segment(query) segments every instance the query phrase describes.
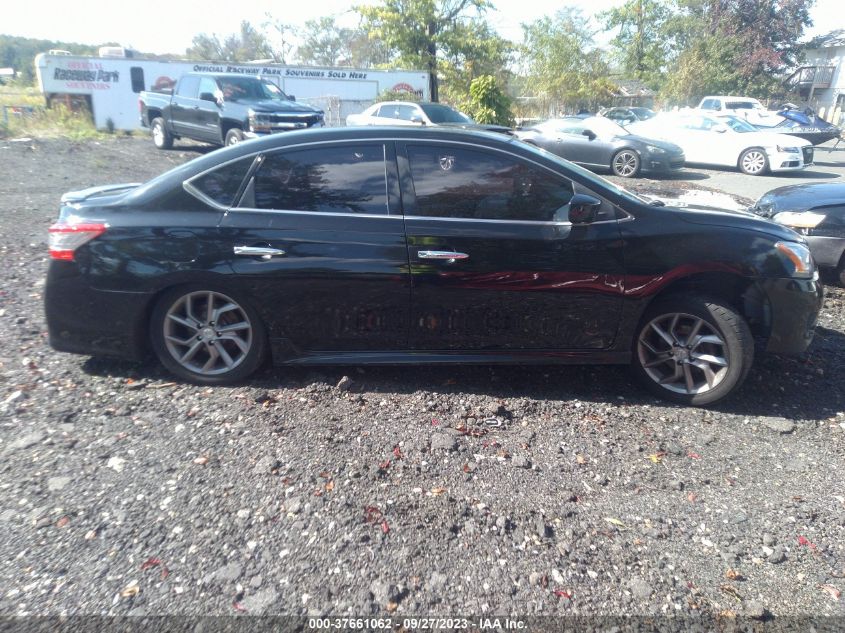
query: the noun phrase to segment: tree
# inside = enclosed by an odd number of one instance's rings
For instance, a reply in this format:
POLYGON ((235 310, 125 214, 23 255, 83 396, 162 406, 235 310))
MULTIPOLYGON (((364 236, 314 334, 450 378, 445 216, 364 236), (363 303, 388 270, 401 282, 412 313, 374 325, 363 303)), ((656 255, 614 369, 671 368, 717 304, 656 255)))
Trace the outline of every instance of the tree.
POLYGON ((569 106, 594 108, 612 96, 613 87, 608 78, 609 69, 601 51, 593 45, 593 34, 588 21, 578 9, 570 7, 557 12, 554 17, 543 17, 529 24, 522 24, 524 33, 523 60, 535 92, 545 97, 549 102, 569 106))
POLYGON ((193 38, 191 47, 187 50, 186 55, 190 58, 236 62, 244 62, 259 59, 271 59, 278 62, 278 57, 264 34, 260 32, 247 21, 242 21, 238 33, 227 36, 222 40, 215 34, 199 34, 193 38))
POLYGON ((429 74, 430 98, 438 102, 438 56, 443 54, 442 47, 461 20, 472 15, 479 15, 492 5, 486 0, 381 0, 379 5, 355 7, 363 19, 371 38, 379 39, 391 50, 396 51, 396 61, 401 65, 428 70, 429 74))
POLYGON ((333 17, 322 17, 316 20, 307 21, 300 34, 303 42, 297 49, 297 57, 302 63, 323 66, 331 66, 350 65, 351 53, 350 46, 354 29, 338 27, 333 17))
POLYGON ((673 100, 695 102, 706 94, 723 93, 736 93, 765 98, 779 91, 780 78, 784 70, 795 65, 800 57, 800 40, 804 30, 812 24, 808 13, 815 0, 676 0, 676 12, 665 24, 665 34, 673 43, 675 57, 670 63, 663 95, 673 100))
POLYGON ((513 116, 511 110, 511 101, 497 84, 496 78, 491 75, 484 75, 474 79, 470 86, 470 100, 463 108, 473 119, 480 123, 509 126, 513 125, 513 116))
POLYGON ((497 34, 483 18, 473 18, 459 21, 443 36, 442 47, 443 54, 438 67, 438 75, 442 78, 441 94, 448 102, 464 105, 469 98, 472 83, 480 77, 492 76, 499 87, 506 86, 511 76, 509 68, 515 46, 497 34))
POLYGON ((616 60, 626 75, 637 79, 653 88, 659 87, 666 62, 669 55, 670 42, 666 37, 665 26, 673 11, 669 0, 628 0, 623 5, 611 9, 599 15, 606 30, 619 29, 610 43, 615 55, 616 60))

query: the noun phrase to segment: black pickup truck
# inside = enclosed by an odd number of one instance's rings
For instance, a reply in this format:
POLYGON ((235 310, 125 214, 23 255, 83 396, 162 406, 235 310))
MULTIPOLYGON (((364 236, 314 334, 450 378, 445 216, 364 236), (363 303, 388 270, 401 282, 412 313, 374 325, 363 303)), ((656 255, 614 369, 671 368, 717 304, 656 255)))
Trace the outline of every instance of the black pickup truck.
POLYGON ((203 73, 190 73, 182 76, 172 92, 141 92, 139 101, 142 125, 151 129, 154 144, 161 149, 171 149, 174 139, 186 138, 223 145, 233 145, 245 139, 282 131, 319 127, 324 124, 324 113, 320 109, 297 102, 273 83, 258 77, 233 74, 203 73))

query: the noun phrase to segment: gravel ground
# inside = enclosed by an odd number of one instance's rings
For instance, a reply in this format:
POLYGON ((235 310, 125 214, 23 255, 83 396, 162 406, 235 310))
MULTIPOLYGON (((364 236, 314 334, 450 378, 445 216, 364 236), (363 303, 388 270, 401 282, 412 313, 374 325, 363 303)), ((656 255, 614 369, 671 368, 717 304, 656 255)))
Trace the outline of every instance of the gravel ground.
POLYGON ((144 180, 203 151, 195 146, 159 153, 146 138, 121 138, 99 143, 58 141, 0 142, 0 250, 4 263, 0 297, 0 453, 0 614, 290 614, 378 615, 428 614, 709 615, 765 617, 845 614, 839 592, 845 588, 845 388, 845 292, 830 288, 814 344, 803 359, 759 358, 741 394, 714 410, 682 408, 653 399, 635 385, 624 367, 492 368, 267 369, 244 386, 209 389, 176 383, 153 363, 139 365, 54 353, 47 346, 41 300, 46 260, 45 230, 54 217, 61 192, 96 184, 144 180))

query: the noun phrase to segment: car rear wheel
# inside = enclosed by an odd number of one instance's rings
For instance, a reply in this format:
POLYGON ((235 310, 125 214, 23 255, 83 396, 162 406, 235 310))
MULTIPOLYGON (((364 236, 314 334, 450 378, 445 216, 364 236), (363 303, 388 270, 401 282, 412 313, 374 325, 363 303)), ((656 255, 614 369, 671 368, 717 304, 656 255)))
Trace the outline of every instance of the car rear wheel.
POLYGON ((151 123, 151 134, 155 147, 159 149, 171 149, 173 146, 173 138, 167 129, 164 120, 160 117, 156 117, 151 123))
POLYGON ((766 173, 769 169, 768 160, 765 151, 759 148, 750 148, 741 153, 738 163, 739 169, 744 173, 751 175, 761 175, 766 173))
POLYGON ((255 371, 264 359, 266 340, 263 326, 257 313, 247 302, 228 291, 224 292, 203 287, 190 288, 176 288, 164 294, 156 305, 151 318, 151 340, 156 354, 164 366, 182 379, 199 384, 222 384, 241 380, 255 371))
POLYGON ((753 362, 754 346, 750 330, 743 317, 722 300, 690 295, 678 295, 660 301, 648 310, 639 327, 633 347, 633 369, 645 386, 661 398, 692 405, 709 405, 725 398, 742 384, 753 362))
POLYGON ((614 155, 611 164, 611 168, 614 174, 621 177, 629 178, 636 177, 639 173, 641 169, 641 164, 640 157, 632 150, 621 150, 614 155))
POLYGON ((237 144, 244 140, 244 135, 242 130, 238 128, 231 128, 227 133, 225 139, 225 146, 229 146, 237 144))

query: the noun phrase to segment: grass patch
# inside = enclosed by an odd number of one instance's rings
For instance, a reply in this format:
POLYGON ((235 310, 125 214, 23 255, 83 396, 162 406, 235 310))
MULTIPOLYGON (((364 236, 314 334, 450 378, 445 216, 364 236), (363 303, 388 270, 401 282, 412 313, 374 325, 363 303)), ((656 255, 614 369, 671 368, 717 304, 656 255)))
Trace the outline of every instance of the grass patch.
POLYGON ((50 109, 46 109, 43 95, 35 87, 9 86, 0 86, 0 138, 32 137, 43 138, 65 138, 73 140, 99 139, 108 136, 95 128, 90 113, 86 111, 72 111, 62 104, 56 104, 50 109))

